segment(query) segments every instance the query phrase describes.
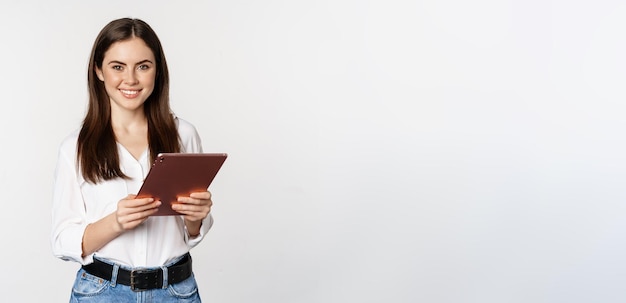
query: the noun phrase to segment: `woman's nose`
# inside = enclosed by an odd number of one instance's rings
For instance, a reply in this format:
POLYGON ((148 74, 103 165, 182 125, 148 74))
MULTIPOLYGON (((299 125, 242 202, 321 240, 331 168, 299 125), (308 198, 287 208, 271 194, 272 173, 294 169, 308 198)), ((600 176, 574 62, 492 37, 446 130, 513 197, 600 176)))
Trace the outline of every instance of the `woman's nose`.
POLYGON ((124 79, 126 84, 130 84, 133 85, 138 83, 136 72, 134 69, 128 69, 125 79, 124 79))

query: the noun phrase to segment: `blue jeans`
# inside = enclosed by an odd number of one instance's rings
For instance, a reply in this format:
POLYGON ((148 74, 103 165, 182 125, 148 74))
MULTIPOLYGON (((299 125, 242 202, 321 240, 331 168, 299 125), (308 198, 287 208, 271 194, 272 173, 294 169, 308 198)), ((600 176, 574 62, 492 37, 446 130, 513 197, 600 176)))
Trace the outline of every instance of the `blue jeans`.
MULTIPOLYGON (((194 275, 183 281, 173 285, 168 285, 163 288, 135 292, 128 286, 116 283, 116 272, 110 281, 88 274, 82 267, 78 272, 73 286, 70 301, 72 303, 86 302, 93 303, 109 303, 113 302, 120 303, 130 302, 145 303, 153 302, 162 303, 178 302, 197 303, 201 302, 196 281, 194 275)), ((130 269, 125 267, 121 268, 130 269)))

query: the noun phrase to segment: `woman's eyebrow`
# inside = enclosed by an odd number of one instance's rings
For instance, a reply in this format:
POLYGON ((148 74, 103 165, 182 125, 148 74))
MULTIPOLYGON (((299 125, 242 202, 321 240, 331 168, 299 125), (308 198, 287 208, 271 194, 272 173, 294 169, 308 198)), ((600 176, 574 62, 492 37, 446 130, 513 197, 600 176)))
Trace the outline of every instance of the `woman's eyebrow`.
POLYGON ((138 62, 134 65, 139 65, 147 63, 154 64, 151 60, 146 59, 144 60, 143 60, 139 62, 138 62))
POLYGON ((109 61, 107 65, 115 64, 118 65, 125 65, 127 64, 120 61, 114 60, 110 61, 109 61))
MULTIPOLYGON (((121 65, 127 65, 126 63, 119 61, 115 60, 111 60, 113 61, 108 62, 108 65, 112 64, 121 65)), ((140 61, 134 64, 137 65, 143 64, 145 63, 149 63, 153 64, 154 63, 150 60, 147 59, 140 61)))

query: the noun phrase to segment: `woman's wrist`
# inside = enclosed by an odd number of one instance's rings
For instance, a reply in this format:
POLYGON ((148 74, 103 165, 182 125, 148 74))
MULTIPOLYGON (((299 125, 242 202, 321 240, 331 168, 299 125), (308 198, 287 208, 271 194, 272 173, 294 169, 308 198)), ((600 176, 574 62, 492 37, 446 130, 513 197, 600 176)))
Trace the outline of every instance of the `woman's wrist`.
POLYGON ((185 224, 189 238, 195 238, 200 235, 200 230, 202 222, 203 221, 198 221, 196 222, 185 219, 185 224))

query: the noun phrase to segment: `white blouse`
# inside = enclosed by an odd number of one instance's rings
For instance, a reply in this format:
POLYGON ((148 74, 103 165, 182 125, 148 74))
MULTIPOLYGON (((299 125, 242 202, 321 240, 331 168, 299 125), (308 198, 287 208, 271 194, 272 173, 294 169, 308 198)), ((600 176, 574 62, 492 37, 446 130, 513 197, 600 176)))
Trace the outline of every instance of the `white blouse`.
MULTIPOLYGON (((122 145, 118 143, 121 171, 131 178, 125 180, 120 178, 93 184, 86 181, 77 166, 77 141, 79 130, 76 130, 62 141, 60 146, 55 176, 52 216, 53 225, 51 239, 52 251, 56 257, 77 262, 84 265, 93 262, 94 255, 131 267, 158 267, 177 257, 186 253, 203 239, 213 223, 211 214, 203 221, 199 236, 190 240, 182 216, 153 216, 133 230, 127 231, 110 242, 93 254, 82 257, 82 239, 86 226, 116 211, 118 201, 130 194, 137 194, 151 166, 148 150, 144 151, 139 160, 135 159, 122 145)), ((201 140, 194 126, 185 120, 176 117, 178 129, 182 144, 182 152, 191 153, 202 153, 201 140)))

